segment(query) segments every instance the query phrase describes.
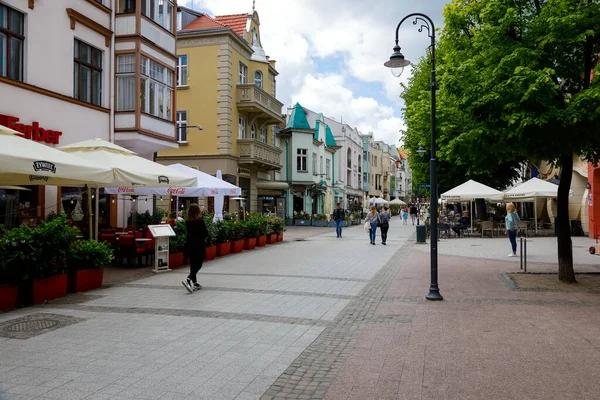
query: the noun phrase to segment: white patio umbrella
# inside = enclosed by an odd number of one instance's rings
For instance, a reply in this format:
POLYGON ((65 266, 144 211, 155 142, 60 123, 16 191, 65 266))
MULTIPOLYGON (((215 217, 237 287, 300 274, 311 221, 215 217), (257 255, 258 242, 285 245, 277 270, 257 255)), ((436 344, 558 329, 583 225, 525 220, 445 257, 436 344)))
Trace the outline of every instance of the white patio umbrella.
POLYGON ((463 201, 469 201, 470 205, 471 230, 473 226, 473 220, 472 203, 474 199, 502 200, 505 194, 500 191, 480 183, 473 180, 470 180, 442 194, 441 197, 443 200, 460 202, 463 201))
POLYGON ((377 197, 375 198, 370 199, 369 203, 372 205, 384 205, 390 203, 384 199, 380 198, 381 197, 377 197))
POLYGON ((393 200, 389 203, 391 204, 398 205, 405 205, 407 204, 403 201, 397 198, 393 200))
MULTIPOLYGON (((216 194, 214 198, 214 213, 213 222, 219 221, 223 220, 223 211, 224 199, 224 195, 220 194, 216 194)), ((216 177, 217 179, 222 180, 222 175, 221 170, 217 170, 216 177)))
POLYGON ((112 169, 92 160, 87 160, 64 153, 47 145, 20 137, 18 132, 0 125, 0 185, 26 185, 82 186, 86 184, 103 184, 113 181, 114 177, 112 169))

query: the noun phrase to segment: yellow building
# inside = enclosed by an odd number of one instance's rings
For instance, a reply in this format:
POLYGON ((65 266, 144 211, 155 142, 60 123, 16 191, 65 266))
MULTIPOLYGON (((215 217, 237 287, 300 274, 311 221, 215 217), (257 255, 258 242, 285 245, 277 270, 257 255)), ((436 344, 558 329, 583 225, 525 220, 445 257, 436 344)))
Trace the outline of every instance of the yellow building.
MULTIPOLYGON (((278 147, 274 125, 283 123, 284 119, 281 112, 283 104, 276 99, 276 76, 275 61, 266 56, 261 44, 259 15, 254 11, 249 14, 242 14, 213 17, 179 6, 177 44, 178 70, 176 106, 179 148, 160 151, 156 160, 164 164, 181 163, 213 175, 220 169, 224 180, 242 187, 242 196, 248 200, 246 206, 249 210, 272 211, 285 195, 285 184, 274 182, 274 171, 281 170, 280 157, 282 150, 278 147)), ((238 203, 226 200, 225 210, 235 211, 238 203)), ((211 209, 213 204, 209 199, 204 205, 211 209)))

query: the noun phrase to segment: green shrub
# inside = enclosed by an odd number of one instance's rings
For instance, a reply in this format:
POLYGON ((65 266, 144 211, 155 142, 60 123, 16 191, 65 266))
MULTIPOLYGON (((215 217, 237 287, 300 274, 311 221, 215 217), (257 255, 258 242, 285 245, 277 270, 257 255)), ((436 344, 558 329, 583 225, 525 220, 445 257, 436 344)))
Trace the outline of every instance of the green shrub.
POLYGON ((67 268, 67 258, 69 254, 72 242, 76 240, 79 230, 76 228, 68 226, 66 222, 66 216, 63 215, 51 221, 45 221, 33 230, 31 237, 31 244, 34 249, 36 261, 32 272, 33 278, 46 278, 58 274, 64 273, 67 268))
POLYGON ((20 282, 27 279, 31 276, 36 259, 35 249, 32 246, 32 240, 33 230, 26 226, 22 225, 5 232, 0 243, 0 283, 5 284, 12 284, 16 285, 20 282))
POLYGON ((71 244, 70 252, 68 257, 70 269, 71 268, 75 270, 96 269, 108 264, 114 259, 110 245, 104 242, 100 242, 87 240, 78 240, 71 244))
POLYGON ((284 219, 274 216, 269 217, 271 221, 271 225, 273 233, 281 233, 284 231, 285 223, 284 219))
POLYGON ((217 242, 217 230, 216 226, 213 222, 212 220, 213 216, 209 214, 205 214, 203 218, 206 226, 207 228, 208 236, 207 234, 206 246, 212 246, 216 244, 217 242))
POLYGON ((231 231, 231 240, 234 241, 241 240, 244 238, 245 232, 245 225, 246 225, 245 221, 236 221, 234 220, 230 222, 232 222, 231 231))
POLYGON ((186 243, 187 239, 187 229, 185 221, 181 220, 177 220, 175 225, 173 229, 176 235, 176 236, 169 237, 169 253, 173 253, 182 252, 185 248, 186 243))
POLYGON ((231 221, 224 220, 220 220, 215 222, 216 230, 216 243, 226 243, 231 241, 233 225, 231 221))

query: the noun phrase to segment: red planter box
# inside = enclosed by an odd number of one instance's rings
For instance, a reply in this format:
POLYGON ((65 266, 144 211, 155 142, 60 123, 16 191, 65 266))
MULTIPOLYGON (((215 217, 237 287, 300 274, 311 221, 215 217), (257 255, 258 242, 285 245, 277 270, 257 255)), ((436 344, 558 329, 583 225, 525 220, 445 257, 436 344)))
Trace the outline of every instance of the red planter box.
POLYGON ((68 292, 73 293, 82 292, 90 290, 99 288, 102 286, 103 278, 103 268, 99 268, 97 269, 92 269, 73 271, 69 272, 68 277, 68 292))
POLYGON ((244 250, 252 250, 256 247, 257 239, 258 238, 247 238, 245 239, 244 240, 244 250))
POLYGON ((212 260, 216 258, 217 250, 217 246, 215 245, 210 246, 206 247, 206 255, 205 260, 212 260))
POLYGON ((17 287, 15 286, 6 285, 4 286, 0 285, 0 312, 10 311, 16 307, 17 291, 17 287))
POLYGON ((59 274, 46 279, 33 279, 33 304, 40 304, 44 302, 65 296, 67 292, 67 274, 59 274))
POLYGON ((277 235, 278 234, 275 233, 267 235, 267 243, 269 244, 273 244, 277 242, 277 235))
POLYGON ((184 256, 183 252, 179 252, 177 253, 173 253, 169 254, 169 263, 168 267, 171 269, 177 269, 182 267, 184 263, 184 256))
POLYGON ((217 256, 221 257, 229 255, 231 250, 231 242, 226 242, 228 243, 218 243, 217 246, 217 256))
POLYGON ((259 236, 257 242, 257 246, 260 247, 265 246, 267 242, 267 236, 265 235, 261 236, 259 236))
POLYGON ((242 239, 243 240, 239 240, 232 242, 231 243, 231 253, 233 253, 233 254, 242 252, 244 248, 244 240, 242 239))
POLYGON ((283 232, 281 232, 277 234, 277 242, 282 242, 283 240, 283 232))

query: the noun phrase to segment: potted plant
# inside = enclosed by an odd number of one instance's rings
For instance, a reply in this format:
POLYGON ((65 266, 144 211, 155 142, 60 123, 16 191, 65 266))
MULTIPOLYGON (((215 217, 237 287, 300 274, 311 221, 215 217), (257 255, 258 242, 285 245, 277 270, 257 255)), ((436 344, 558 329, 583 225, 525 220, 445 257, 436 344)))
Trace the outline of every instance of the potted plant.
POLYGON ((309 226, 311 225, 311 221, 310 214, 307 213, 303 211, 299 211, 301 212, 294 212, 295 227, 296 226, 309 226))
POLYGON ((277 217, 273 216, 275 217, 272 217, 272 222, 273 232, 275 233, 276 237, 276 242, 282 242, 283 240, 283 233, 285 229, 285 221, 281 218, 277 217))
POLYGON ((244 232, 245 226, 244 228, 245 222, 243 221, 234 221, 233 219, 231 227, 231 253, 239 253, 243 251, 244 247, 244 232))
POLYGON ((217 252, 217 245, 216 247, 217 236, 216 227, 212 220, 212 215, 204 215, 204 221, 207 228, 208 235, 206 241, 206 255, 205 260, 212 260, 216 258, 217 252))
POLYGON ((231 246, 231 225, 230 221, 221 220, 215 223, 216 228, 217 252, 217 256, 220 257, 225 256, 230 254, 231 246))
POLYGON ((110 245, 104 242, 100 242, 88 240, 79 240, 71 243, 70 252, 68 258, 68 263, 69 267, 67 288, 69 292, 73 293, 85 291, 102 287, 103 275, 103 266, 110 263, 113 259, 113 255, 110 245))
POLYGON ((347 214, 344 218, 344 223, 342 224, 346 227, 349 227, 351 224, 350 218, 347 214))
POLYGON ((9 231, 1 233, 2 238, 0 241, 0 312, 8 311, 16 307, 17 302, 18 288, 27 278, 30 272, 31 266, 35 263, 34 252, 31 243, 32 230, 26 226, 20 226, 9 231))
POLYGON ((268 218, 261 213, 255 213, 257 219, 259 223, 259 230, 257 240, 257 245, 258 247, 262 247, 266 245, 267 241, 267 235, 269 227, 268 220, 268 218))
POLYGON ((312 217, 312 226, 322 227, 326 227, 330 224, 329 223, 325 214, 314 214, 312 217))
POLYGON ((176 269, 182 267, 184 263, 184 255, 183 251, 185 247, 187 236, 187 230, 185 222, 186 221, 180 220, 175 223, 174 230, 176 236, 169 237, 169 260, 168 267, 171 269, 176 269))
POLYGON ((244 223, 244 250, 251 250, 255 248, 257 241, 257 237, 259 236, 260 224, 256 217, 251 213, 246 219, 244 223))

